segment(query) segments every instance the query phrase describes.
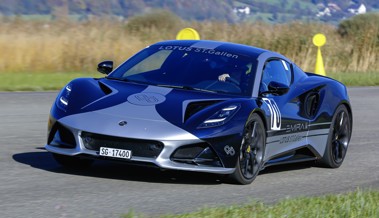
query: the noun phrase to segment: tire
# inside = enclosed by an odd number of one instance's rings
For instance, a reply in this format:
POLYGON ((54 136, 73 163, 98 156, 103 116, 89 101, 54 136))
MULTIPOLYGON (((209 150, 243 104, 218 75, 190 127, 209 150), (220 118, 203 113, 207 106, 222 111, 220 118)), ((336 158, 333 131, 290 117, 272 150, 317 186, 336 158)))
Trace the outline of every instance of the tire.
POLYGON ((53 158, 62 166, 66 168, 75 169, 81 169, 88 168, 92 165, 93 161, 94 160, 88 159, 82 159, 77 157, 69 156, 53 153, 53 158))
POLYGON ((326 147, 323 157, 317 162, 317 165, 324 167, 332 168, 336 168, 340 167, 343 162, 347 152, 348 146, 351 136, 352 128, 351 117, 345 105, 340 105, 336 110, 333 116, 326 147))
POLYGON ((266 133, 263 122, 258 114, 253 114, 249 119, 244 129, 244 136, 242 140, 235 171, 229 175, 229 180, 234 183, 241 184, 248 184, 252 183, 262 168, 263 163, 263 159, 265 151, 266 137, 266 133))

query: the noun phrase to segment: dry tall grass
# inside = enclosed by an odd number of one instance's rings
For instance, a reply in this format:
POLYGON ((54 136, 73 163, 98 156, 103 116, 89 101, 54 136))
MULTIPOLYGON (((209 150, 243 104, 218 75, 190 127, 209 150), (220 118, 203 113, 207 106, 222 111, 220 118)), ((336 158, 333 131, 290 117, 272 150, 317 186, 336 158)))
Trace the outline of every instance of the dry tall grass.
POLYGON ((14 20, 14 21, 0 21, 0 73, 5 72, 85 72, 94 71, 98 62, 107 59, 114 60, 118 65, 137 51, 154 42, 163 40, 174 39, 178 31, 182 28, 190 26, 198 30, 202 39, 228 41, 246 44, 276 51, 285 55, 291 59, 306 71, 313 71, 315 64, 316 48, 312 43, 312 35, 321 32, 327 36, 327 44, 322 48, 322 52, 326 71, 333 72, 378 72, 379 66, 379 44, 375 37, 379 36, 379 27, 373 27, 359 38, 340 37, 334 26, 323 24, 311 24, 297 23, 272 25, 263 23, 253 23, 231 24, 215 22, 189 22, 177 21, 176 25, 165 28, 153 26, 142 27, 138 29, 130 28, 130 23, 111 20, 94 20, 86 22, 28 21, 14 20))
POLYGON ((111 59, 120 62, 146 45, 143 41, 127 33, 122 24, 109 22, 97 21, 96 22, 86 23, 48 22, 22 22, 0 23, 0 72, 61 72, 92 71, 98 62, 105 59, 111 59))

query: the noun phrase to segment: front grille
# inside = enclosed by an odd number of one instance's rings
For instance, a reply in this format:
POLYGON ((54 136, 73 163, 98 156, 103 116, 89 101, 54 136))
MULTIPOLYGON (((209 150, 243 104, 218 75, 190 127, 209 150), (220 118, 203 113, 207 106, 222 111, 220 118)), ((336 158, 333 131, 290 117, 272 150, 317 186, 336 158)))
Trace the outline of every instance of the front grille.
POLYGON ((100 147, 107 147, 111 148, 131 150, 133 156, 154 158, 158 157, 158 156, 163 149, 163 144, 158 141, 148 140, 134 139, 104 135, 85 132, 81 132, 81 137, 83 144, 86 148, 90 150, 99 151, 100 147))

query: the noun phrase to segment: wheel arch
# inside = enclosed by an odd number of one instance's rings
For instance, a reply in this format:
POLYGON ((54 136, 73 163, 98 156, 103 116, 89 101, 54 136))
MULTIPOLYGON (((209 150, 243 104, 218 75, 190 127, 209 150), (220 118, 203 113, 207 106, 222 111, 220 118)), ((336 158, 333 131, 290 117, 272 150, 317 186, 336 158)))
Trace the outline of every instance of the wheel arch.
POLYGON ((351 124, 351 130, 350 130, 352 134, 353 124, 353 118, 352 109, 350 103, 347 101, 343 101, 335 108, 337 109, 339 105, 344 105, 347 109, 348 111, 351 124))
POLYGON ((262 119, 265 130, 266 138, 267 136, 267 124, 265 115, 264 111, 258 108, 257 108, 252 111, 251 112, 246 122, 248 122, 253 114, 256 114, 262 119))
MULTIPOLYGON (((247 121, 246 121, 247 123, 249 119, 250 121, 250 117, 254 114, 257 114, 262 120, 263 123, 265 136, 266 140, 267 140, 268 132, 267 134, 268 128, 266 120, 265 112, 261 109, 259 108, 257 108, 253 110, 250 114, 247 121)), ((264 152, 263 156, 263 160, 264 159, 266 152, 264 152)), ((266 143, 264 146, 265 150, 266 148, 266 143)), ((266 165, 265 164, 264 162, 262 166, 266 165)), ((267 141, 265 142, 267 143, 267 141)))

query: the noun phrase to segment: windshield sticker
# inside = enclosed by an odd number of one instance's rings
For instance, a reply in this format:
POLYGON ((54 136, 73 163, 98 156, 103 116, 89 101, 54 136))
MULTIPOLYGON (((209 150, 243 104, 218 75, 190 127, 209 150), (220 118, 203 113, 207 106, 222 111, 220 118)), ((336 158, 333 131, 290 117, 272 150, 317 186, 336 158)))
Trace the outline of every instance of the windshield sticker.
POLYGON ((159 50, 174 50, 191 52, 189 51, 206 54, 220 56, 236 59, 238 59, 239 56, 235 54, 230 53, 225 51, 218 51, 213 49, 199 48, 194 47, 178 46, 161 46, 160 45, 159 50))

